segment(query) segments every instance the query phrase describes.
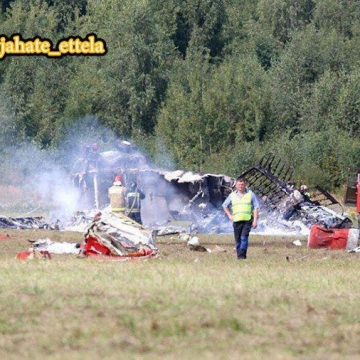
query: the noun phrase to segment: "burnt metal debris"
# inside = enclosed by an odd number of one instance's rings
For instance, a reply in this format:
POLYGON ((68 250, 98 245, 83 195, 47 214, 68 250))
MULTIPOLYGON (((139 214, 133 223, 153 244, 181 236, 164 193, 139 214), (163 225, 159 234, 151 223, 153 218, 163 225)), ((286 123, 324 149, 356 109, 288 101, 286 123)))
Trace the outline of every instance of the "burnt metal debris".
POLYGON ((270 210, 274 209, 283 198, 291 194, 293 190, 291 181, 294 170, 292 166, 287 165, 279 159, 276 158, 274 154, 269 154, 261 159, 258 164, 239 175, 247 180, 248 185, 261 199, 266 208, 270 210))
POLYGON ((59 230, 59 223, 58 221, 53 224, 46 222, 44 218, 40 216, 38 217, 17 217, 15 218, 2 215, 0 217, 0 228, 21 229, 36 229, 55 230, 59 230))
MULTIPOLYGON (((141 201, 141 215, 144 227, 164 234, 174 232, 174 222, 187 222, 186 232, 221 233, 228 233, 232 231, 231 223, 227 219, 222 209, 222 203, 234 187, 235 179, 226 175, 209 173, 203 174, 190 171, 179 170, 171 171, 155 167, 133 146, 127 142, 120 142, 113 151, 98 152, 98 148, 88 148, 84 155, 75 164, 70 175, 73 185, 79 190, 78 209, 70 223, 50 225, 45 223, 42 218, 0 218, 0 227, 27 228, 68 228, 72 226, 84 227, 92 222, 91 212, 107 208, 109 202, 107 190, 112 184, 116 175, 121 175, 125 186, 135 182, 145 195, 145 199, 141 201)), ((315 224, 321 224, 328 228, 342 228, 351 227, 352 221, 344 215, 341 205, 330 193, 318 186, 309 188, 310 201, 305 201, 297 189, 300 185, 293 182, 294 168, 271 153, 261 159, 257 164, 239 175, 247 180, 248 186, 258 197, 261 203, 261 219, 266 218, 270 225, 281 225, 286 230, 292 228, 295 221, 299 221, 308 228, 315 224), (287 215, 290 208, 294 210, 291 215, 287 215)))
POLYGON ((344 215, 342 205, 328 192, 320 186, 309 187, 308 191, 311 198, 307 202, 298 191, 299 186, 292 179, 294 172, 294 168, 272 154, 269 154, 262 158, 258 164, 239 175, 247 180, 249 186, 259 197, 262 203, 262 211, 284 219, 293 221, 299 220, 308 227, 314 224, 320 224, 328 228, 348 228, 352 226, 352 221, 344 215), (291 216, 287 217, 285 215, 292 206, 294 209, 291 216))
MULTIPOLYGON (((223 200, 231 191, 234 180, 230 176, 215 174, 201 174, 190 171, 177 170, 171 171, 154 167, 136 148, 127 142, 122 142, 117 145, 116 150, 101 152, 90 151, 78 160, 72 170, 70 175, 73 183, 79 190, 79 209, 103 209, 109 202, 107 191, 112 184, 116 175, 121 175, 125 187, 132 183, 136 183, 138 187, 145 195, 145 199, 141 203, 141 217, 145 227, 154 228, 166 224, 173 220, 180 221, 191 221, 198 224, 200 219, 206 219, 207 223, 215 212, 218 216, 223 200)), ((200 225, 201 230, 205 229, 200 225)))
MULTIPOLYGON (((254 190, 258 196, 260 196, 267 208, 276 208, 280 201, 285 197, 293 193, 296 188, 295 183, 292 179, 294 169, 291 165, 287 165, 273 154, 268 155, 263 157, 258 164, 239 175, 239 177, 243 177, 248 181, 248 186, 254 190)), ((308 189, 311 193, 311 200, 318 203, 319 205, 329 207, 338 207, 342 210, 341 204, 328 192, 319 186, 316 186, 308 189)))
MULTIPOLYGON (((123 141, 116 151, 103 152, 96 155, 96 162, 93 161, 94 155, 89 160, 83 159, 80 171, 71 174, 83 197, 87 199, 88 205, 94 208, 103 207, 108 203, 107 190, 111 185, 115 175, 119 174, 123 177, 125 186, 134 181, 146 195, 142 203, 141 214, 145 227, 156 229, 173 221, 191 221, 193 225, 191 230, 202 232, 228 232, 229 228, 222 210, 222 204, 226 197, 232 190, 235 182, 234 178, 220 174, 203 174, 181 170, 171 171, 157 168, 151 165, 143 155, 129 143, 123 141), (90 167, 89 163, 96 164, 90 167)), ((351 220, 342 215, 343 211, 339 202, 330 194, 320 187, 310 188, 311 202, 302 202, 297 198, 296 185, 293 180, 294 168, 271 153, 261 159, 257 164, 239 175, 247 180, 248 185, 261 200, 261 211, 273 220, 283 220, 285 211, 291 206, 296 206, 296 211, 291 217, 285 219, 290 221, 299 220, 308 227, 315 223, 320 223, 328 227, 348 227, 352 224, 351 220)))

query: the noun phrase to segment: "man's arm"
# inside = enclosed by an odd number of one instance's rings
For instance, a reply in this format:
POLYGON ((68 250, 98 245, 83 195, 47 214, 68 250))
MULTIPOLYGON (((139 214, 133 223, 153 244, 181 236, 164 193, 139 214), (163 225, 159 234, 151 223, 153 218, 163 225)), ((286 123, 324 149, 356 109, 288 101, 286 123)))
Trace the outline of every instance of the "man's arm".
POLYGON ((224 207, 223 208, 224 210, 230 220, 233 221, 233 216, 229 209, 230 208, 224 207))
POLYGON ((257 225, 259 214, 259 209, 257 208, 253 210, 253 219, 252 226, 254 229, 258 226, 257 225))
POLYGON ((233 221, 233 216, 229 208, 231 202, 230 199, 230 194, 223 203, 222 206, 224 211, 227 215, 230 220, 233 221))
POLYGON ((257 224, 259 216, 259 211, 260 205, 258 200, 255 194, 253 193, 252 192, 252 196, 253 214, 253 218, 252 227, 255 229, 257 226, 257 224))

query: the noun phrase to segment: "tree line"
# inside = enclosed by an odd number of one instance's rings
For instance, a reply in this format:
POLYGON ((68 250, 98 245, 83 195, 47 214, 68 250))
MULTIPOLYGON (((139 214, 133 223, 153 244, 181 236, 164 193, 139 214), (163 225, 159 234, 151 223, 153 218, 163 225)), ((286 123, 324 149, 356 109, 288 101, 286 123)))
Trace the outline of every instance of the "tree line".
POLYGON ((11 0, 2 2, 0 17, 0 34, 9 37, 17 32, 27 39, 38 36, 51 39, 54 44, 70 36, 85 37, 92 32, 105 41, 108 51, 105 56, 64 56, 56 60, 43 56, 6 56, 0 63, 0 151, 4 157, 11 147, 26 143, 54 152, 56 160, 65 165, 69 162, 65 149, 82 145, 93 138, 106 149, 116 137, 132 141, 159 165, 208 172, 219 172, 236 176, 271 151, 295 167, 295 178, 331 189, 341 186, 350 166, 359 166, 360 104, 360 2, 353 0, 76 0, 11 0), (81 140, 75 143, 74 132, 81 133, 81 140))

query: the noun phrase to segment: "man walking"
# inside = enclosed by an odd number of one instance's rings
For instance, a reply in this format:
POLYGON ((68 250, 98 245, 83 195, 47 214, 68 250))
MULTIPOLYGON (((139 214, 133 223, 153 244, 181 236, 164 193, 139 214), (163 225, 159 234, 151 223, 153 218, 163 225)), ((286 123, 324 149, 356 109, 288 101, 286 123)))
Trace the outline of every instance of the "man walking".
POLYGON ((244 178, 238 177, 235 184, 236 190, 229 195, 223 203, 223 209, 231 221, 233 221, 234 234, 237 256, 238 259, 246 259, 247 257, 248 240, 251 228, 256 228, 259 214, 259 201, 253 192, 246 187, 246 181, 244 178))

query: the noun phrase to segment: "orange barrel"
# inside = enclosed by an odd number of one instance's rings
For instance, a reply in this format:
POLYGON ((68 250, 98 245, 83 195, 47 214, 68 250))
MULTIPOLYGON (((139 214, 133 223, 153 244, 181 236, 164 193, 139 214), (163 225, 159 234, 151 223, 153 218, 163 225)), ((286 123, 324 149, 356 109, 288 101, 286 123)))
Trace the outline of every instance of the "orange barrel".
POLYGON ((319 225, 313 225, 310 230, 310 233, 308 239, 308 247, 314 249, 319 248, 342 249, 352 250, 358 246, 359 234, 359 230, 354 228, 340 229, 327 229, 319 225))

